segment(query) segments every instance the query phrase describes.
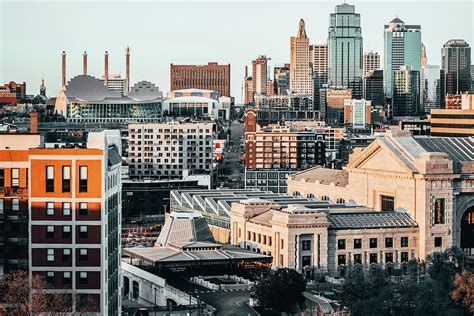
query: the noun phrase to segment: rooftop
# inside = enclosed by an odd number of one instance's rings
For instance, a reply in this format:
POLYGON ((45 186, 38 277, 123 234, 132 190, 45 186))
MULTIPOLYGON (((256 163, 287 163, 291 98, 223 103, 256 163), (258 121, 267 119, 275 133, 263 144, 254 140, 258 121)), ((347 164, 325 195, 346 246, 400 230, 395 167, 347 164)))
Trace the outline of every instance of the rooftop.
POLYGON ((330 229, 366 229, 389 228, 404 228, 417 227, 417 223, 410 217, 408 213, 401 211, 395 211, 391 212, 371 212, 349 213, 329 214, 330 225, 330 229))
POLYGON ((318 166, 296 173, 290 176, 291 180, 298 181, 304 180, 306 182, 314 183, 318 182, 325 185, 333 184, 337 186, 343 187, 347 186, 348 182, 348 173, 343 170, 338 170, 326 168, 319 166, 318 166))

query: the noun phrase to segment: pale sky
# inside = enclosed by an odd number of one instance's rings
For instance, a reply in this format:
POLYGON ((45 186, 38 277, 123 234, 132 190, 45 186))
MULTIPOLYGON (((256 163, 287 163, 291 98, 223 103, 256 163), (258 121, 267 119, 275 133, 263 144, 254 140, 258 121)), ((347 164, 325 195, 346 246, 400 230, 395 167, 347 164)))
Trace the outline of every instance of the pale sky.
MULTIPOLYGON (((290 37, 297 33, 299 18, 305 18, 307 34, 311 44, 326 43, 330 12, 334 12, 335 5, 344 2, 331 0, 321 1, 171 1, 46 1, 0 0, 0 83, 12 81, 27 82, 27 94, 38 94, 40 82, 44 77, 48 96, 56 96, 60 88, 61 53, 64 49, 67 54, 67 79, 82 73, 82 51, 88 50, 88 73, 100 78, 103 73, 103 55, 105 50, 109 51, 109 73, 125 73, 125 61, 124 52, 127 45, 131 47, 131 84, 143 80, 152 81, 165 92, 169 89, 169 74, 170 64, 207 64, 208 60, 231 65, 231 94, 240 102, 244 67, 261 53, 271 57, 270 65, 282 64, 289 61, 290 49, 290 37)), ((383 26, 397 15, 408 24, 420 24, 422 28, 422 39, 427 49, 428 64, 440 65, 440 49, 448 39, 461 38, 474 45, 473 29, 474 1, 383 0, 375 1, 354 0, 346 2, 356 5, 356 12, 361 13, 364 51, 377 51, 383 56, 383 26)))

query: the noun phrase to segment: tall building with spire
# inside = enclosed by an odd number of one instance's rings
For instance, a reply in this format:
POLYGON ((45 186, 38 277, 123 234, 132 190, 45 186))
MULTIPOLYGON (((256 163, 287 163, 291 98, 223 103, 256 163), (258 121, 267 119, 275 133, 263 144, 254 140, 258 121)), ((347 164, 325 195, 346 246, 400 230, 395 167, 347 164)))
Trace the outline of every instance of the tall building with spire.
POLYGON ((351 89, 353 98, 358 99, 362 98, 363 68, 363 42, 360 21, 360 14, 355 13, 355 6, 345 3, 336 6, 335 13, 331 13, 330 18, 330 25, 328 31, 328 51, 329 61, 328 65, 329 69, 328 84, 330 88, 336 88, 351 89))
POLYGON ((44 80, 44 77, 41 82, 40 89, 40 95, 46 97, 46 88, 44 80))
POLYGON ((297 36, 290 39, 290 89, 292 93, 305 94, 312 94, 313 87, 311 65, 309 43, 309 39, 306 34, 305 23, 302 18, 299 23, 299 27, 297 36))
POLYGON ((420 71, 421 67, 421 55, 422 51, 421 34, 421 25, 408 25, 403 21, 397 17, 392 20, 384 28, 384 89, 387 97, 392 97, 393 83, 393 78, 394 72, 399 71, 401 66, 406 66, 415 71, 420 71))
POLYGON ((471 49, 466 41, 461 39, 451 39, 443 45, 441 56, 441 66, 444 73, 445 85, 444 83, 445 94, 461 94, 462 92, 466 92, 470 90, 471 74, 470 75, 471 55, 471 49))

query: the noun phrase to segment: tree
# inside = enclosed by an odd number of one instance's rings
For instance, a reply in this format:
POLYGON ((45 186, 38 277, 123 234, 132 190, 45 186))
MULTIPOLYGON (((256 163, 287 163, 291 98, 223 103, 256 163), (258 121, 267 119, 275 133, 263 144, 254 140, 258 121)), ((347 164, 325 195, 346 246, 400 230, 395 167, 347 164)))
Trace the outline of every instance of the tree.
POLYGON ((3 303, 3 308, 6 314, 17 315, 28 315, 37 312, 49 312, 54 315, 62 315, 71 310, 70 296, 62 294, 48 294, 47 289, 51 287, 40 275, 33 275, 30 281, 28 273, 22 270, 15 270, 3 275, 0 280, 1 299, 3 303))
POLYGON ((306 290, 306 283, 301 274, 291 269, 283 268, 271 272, 270 274, 259 279, 254 288, 255 296, 262 310, 262 315, 277 315, 286 312, 299 312, 303 306, 305 299, 302 293, 306 290))
POLYGON ((451 294, 451 298, 456 302, 461 304, 469 313, 474 314, 474 274, 467 270, 464 270, 461 274, 457 274, 455 278, 454 284, 454 288, 451 294))

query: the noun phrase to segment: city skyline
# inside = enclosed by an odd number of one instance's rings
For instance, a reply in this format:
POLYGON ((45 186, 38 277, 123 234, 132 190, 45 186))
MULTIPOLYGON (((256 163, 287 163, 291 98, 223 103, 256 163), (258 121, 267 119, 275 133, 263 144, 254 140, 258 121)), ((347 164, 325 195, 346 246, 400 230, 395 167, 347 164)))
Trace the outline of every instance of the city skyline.
MULTIPOLYGON (((99 79, 103 74, 103 53, 109 51, 109 74, 121 73, 125 77, 125 48, 131 46, 130 85, 142 80, 154 82, 163 92, 170 89, 169 63, 182 64, 206 64, 210 61, 231 65, 231 94, 240 103, 244 69, 257 55, 264 54, 270 57, 272 66, 290 62, 289 38, 294 35, 300 17, 305 20, 307 32, 311 45, 325 43, 327 38, 330 14, 340 2, 284 3, 263 2, 253 3, 251 9, 244 6, 248 3, 220 3, 212 2, 176 3, 160 2, 120 3, 104 2, 99 4, 88 2, 72 3, 3 1, 0 7, 2 45, 0 52, 0 80, 4 82, 10 81, 27 82, 28 94, 36 94, 44 77, 49 96, 57 96, 61 83, 61 51, 68 53, 67 80, 82 73, 82 54, 85 49, 88 53, 88 72, 99 79), (76 12, 77 16, 88 13, 88 24, 72 23, 68 18, 71 12, 76 12), (38 18, 15 21, 20 13, 24 16, 34 16, 38 18), (284 13, 284 18, 279 18, 277 23, 264 22, 284 13), (261 19, 261 8, 269 19, 261 19), (156 10, 162 13, 157 20, 156 10), (170 13, 179 12, 179 17, 170 13), (56 26, 65 24, 65 29, 56 26), (46 45, 46 40, 54 41, 46 45), (10 28, 14 24, 14 33, 10 28)), ((364 1, 350 1, 361 16, 362 35, 364 39, 364 52, 375 51, 383 57, 383 26, 396 16, 410 24, 420 24, 423 30, 422 39, 427 51, 428 65, 441 65, 441 47, 450 39, 465 39, 471 46, 473 42, 473 31, 469 24, 472 19, 472 3, 466 1, 452 2, 436 2, 427 6, 427 1, 375 3, 364 1), (456 12, 456 16, 444 14, 448 9, 456 12), (468 22, 454 24, 459 21, 468 22)))

